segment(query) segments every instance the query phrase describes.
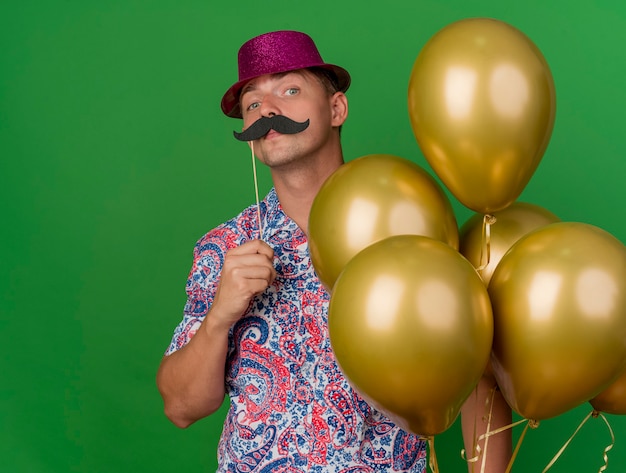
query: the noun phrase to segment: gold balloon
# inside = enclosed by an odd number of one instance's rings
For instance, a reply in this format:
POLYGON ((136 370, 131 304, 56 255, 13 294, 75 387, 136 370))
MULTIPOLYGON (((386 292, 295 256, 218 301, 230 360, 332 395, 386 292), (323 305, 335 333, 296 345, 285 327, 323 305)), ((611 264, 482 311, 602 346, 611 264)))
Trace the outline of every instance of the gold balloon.
POLYGON ((626 251, 622 243, 606 231, 588 224, 568 222, 552 223, 530 233, 514 244, 501 260, 492 277, 488 288, 494 311, 494 343, 492 355, 492 369, 505 398, 511 407, 525 418, 539 420, 557 416, 591 399, 605 389, 620 373, 626 362, 626 251))
MULTIPOLYGON (((612 383, 611 385, 590 401, 591 404, 595 410, 611 414, 626 415, 626 368, 617 380, 612 383)), ((623 316, 626 317, 626 312, 623 316)))
POLYGON ((308 225, 309 246, 313 265, 322 283, 330 290, 347 262, 357 253, 371 244, 393 235, 410 234, 427 236, 444 242, 458 249, 458 228, 451 204, 444 192, 431 175, 411 161, 393 155, 375 154, 355 159, 343 165, 328 178, 319 191, 312 205, 308 225))
POLYGON ((505 208, 517 199, 537 168, 550 139, 555 117, 555 92, 553 79, 545 58, 532 41, 519 30, 501 21, 483 18, 460 20, 443 28, 430 39, 420 52, 413 66, 408 89, 408 105, 411 124, 419 146, 435 172, 456 198, 467 207, 479 213, 491 213, 505 208))
POLYGON ((460 231, 459 251, 477 268, 484 266, 479 272, 484 282, 488 285, 495 269, 504 255, 516 241, 531 231, 561 220, 551 212, 537 205, 520 202, 515 202, 507 208, 492 215, 496 222, 490 225, 489 248, 488 252, 489 258, 487 263, 487 243, 486 238, 483 234, 484 220, 484 215, 476 214, 466 221, 460 231))
POLYGON ((414 235, 401 235, 387 238, 369 246, 351 259, 337 280, 329 305, 329 329, 331 344, 337 360, 347 378, 359 393, 403 428, 418 435, 430 436, 443 432, 454 422, 464 401, 473 390, 482 374, 489 357, 493 334, 493 321, 490 303, 486 288, 469 262, 450 246, 431 238, 414 235))

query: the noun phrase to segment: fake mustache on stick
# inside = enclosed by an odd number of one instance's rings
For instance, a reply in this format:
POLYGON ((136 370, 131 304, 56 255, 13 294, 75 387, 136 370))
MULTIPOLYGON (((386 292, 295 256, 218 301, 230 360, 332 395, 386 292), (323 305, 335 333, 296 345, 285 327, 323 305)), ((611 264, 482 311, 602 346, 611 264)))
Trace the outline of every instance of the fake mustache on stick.
POLYGON ((233 130, 234 137, 238 140, 246 142, 253 141, 261 138, 267 134, 272 129, 281 134, 295 134, 305 130, 309 126, 309 122, 308 118, 305 122, 297 122, 285 116, 279 115, 274 115, 270 117, 262 117, 256 121, 246 129, 239 133, 233 130))

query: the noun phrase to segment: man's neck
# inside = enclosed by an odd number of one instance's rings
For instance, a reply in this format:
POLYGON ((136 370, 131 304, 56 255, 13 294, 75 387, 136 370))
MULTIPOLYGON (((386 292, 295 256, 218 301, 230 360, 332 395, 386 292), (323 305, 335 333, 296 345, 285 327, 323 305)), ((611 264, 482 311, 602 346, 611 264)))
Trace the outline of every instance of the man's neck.
POLYGON ((334 160, 328 160, 325 165, 301 169, 287 173, 283 173, 273 170, 272 175, 275 189, 283 210, 306 234, 308 230, 308 220, 312 204, 319 190, 328 177, 343 163, 343 158, 339 156, 334 160))

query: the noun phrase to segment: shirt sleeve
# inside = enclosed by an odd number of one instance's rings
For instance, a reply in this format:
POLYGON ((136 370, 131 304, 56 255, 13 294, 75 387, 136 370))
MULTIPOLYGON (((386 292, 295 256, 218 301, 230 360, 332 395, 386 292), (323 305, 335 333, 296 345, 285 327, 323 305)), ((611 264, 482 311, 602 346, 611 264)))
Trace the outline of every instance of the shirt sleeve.
POLYGON ((164 354, 168 355, 178 350, 187 344, 198 330, 212 304, 217 288, 225 254, 231 248, 238 244, 234 239, 232 233, 224 228, 218 228, 208 233, 196 243, 193 253, 193 263, 186 284, 187 301, 184 307, 183 319, 175 329, 171 342, 164 354))

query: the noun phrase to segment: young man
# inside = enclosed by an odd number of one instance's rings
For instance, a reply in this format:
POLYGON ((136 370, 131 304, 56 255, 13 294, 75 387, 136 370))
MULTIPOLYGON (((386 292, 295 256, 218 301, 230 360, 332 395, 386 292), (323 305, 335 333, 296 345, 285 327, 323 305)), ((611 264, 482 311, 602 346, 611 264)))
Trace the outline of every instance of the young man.
POLYGON ((195 246, 193 264, 187 284, 188 299, 183 316, 159 369, 157 383, 165 404, 165 413, 174 424, 183 428, 216 411, 228 393, 230 404, 218 450, 219 471, 298 472, 424 472, 426 467, 426 442, 403 431, 363 401, 342 376, 331 351, 327 324, 328 294, 316 276, 308 252, 306 232, 310 207, 322 183, 343 163, 339 131, 349 112, 346 94, 351 78, 343 68, 324 62, 310 36, 295 31, 278 31, 259 36, 245 43, 239 51, 239 80, 223 96, 222 109, 226 115, 243 119, 242 140, 249 141, 256 157, 270 169, 274 187, 263 201, 205 235, 195 246))

